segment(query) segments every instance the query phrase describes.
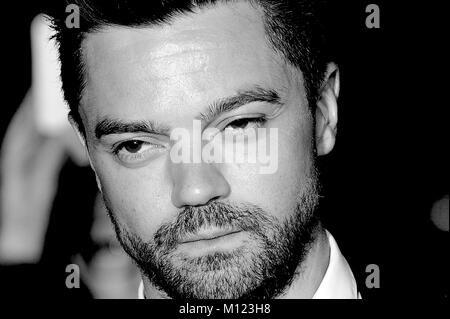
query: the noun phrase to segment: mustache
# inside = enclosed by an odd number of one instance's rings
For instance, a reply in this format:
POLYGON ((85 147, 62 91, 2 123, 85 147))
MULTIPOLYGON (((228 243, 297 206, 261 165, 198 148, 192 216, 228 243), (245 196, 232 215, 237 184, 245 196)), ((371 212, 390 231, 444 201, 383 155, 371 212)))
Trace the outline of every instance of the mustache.
POLYGON ((168 252, 172 250, 181 242, 183 238, 190 234, 195 234, 202 228, 214 227, 224 229, 231 229, 250 232, 256 234, 265 238, 267 230, 276 226, 277 224, 273 217, 268 215, 262 208, 252 204, 247 204, 235 205, 228 203, 215 201, 203 206, 187 206, 179 213, 175 221, 163 224, 157 231, 154 236, 154 241, 156 248, 168 252))

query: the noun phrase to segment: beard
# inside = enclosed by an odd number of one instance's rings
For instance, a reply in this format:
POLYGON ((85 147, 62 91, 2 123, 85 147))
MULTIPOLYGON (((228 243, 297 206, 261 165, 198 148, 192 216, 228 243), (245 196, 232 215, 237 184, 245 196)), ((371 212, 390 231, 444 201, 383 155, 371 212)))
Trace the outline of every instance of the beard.
POLYGON ((259 207, 248 203, 232 203, 221 201, 213 201, 203 206, 189 206, 184 208, 173 221, 160 226, 150 242, 145 242, 138 236, 119 224, 114 214, 105 202, 110 217, 114 226, 118 240, 126 252, 135 262, 141 271, 156 288, 166 293, 169 298, 178 299, 270 299, 281 295, 289 287, 296 276, 302 271, 301 267, 315 239, 320 223, 315 213, 319 197, 317 173, 314 166, 302 187, 303 191, 298 196, 295 207, 289 216, 281 221, 259 207), (196 234, 201 228, 212 228, 235 229, 246 232, 249 236, 248 243, 230 251, 218 251, 193 258, 176 250, 187 236, 196 234))

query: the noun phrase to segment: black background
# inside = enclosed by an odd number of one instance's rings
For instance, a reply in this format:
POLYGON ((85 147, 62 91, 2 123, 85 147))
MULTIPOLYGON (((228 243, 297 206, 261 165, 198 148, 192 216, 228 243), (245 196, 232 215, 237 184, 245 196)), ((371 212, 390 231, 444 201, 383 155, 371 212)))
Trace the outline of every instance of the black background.
MULTIPOLYGON (((449 193, 447 180, 448 172, 447 134, 448 128, 447 57, 443 51, 448 37, 446 33, 446 12, 436 0, 416 4, 410 1, 333 1, 329 25, 333 31, 341 75, 341 88, 337 145, 332 153, 320 160, 325 198, 321 210, 325 225, 333 234, 359 282, 359 287, 364 298, 369 300, 411 297, 437 299, 448 298, 448 234, 437 230, 431 223, 429 216, 432 202, 449 193), (366 6, 371 3, 379 4, 381 14, 381 29, 369 29, 365 27, 366 6), (365 269, 371 263, 380 267, 380 289, 367 289, 364 283, 366 276, 365 269)), ((41 10, 41 5, 31 2, 9 1, 2 3, 1 31, 3 82, 0 133, 2 137, 10 120, 30 85, 31 70, 29 32, 31 19, 41 10)), ((32 267, 9 269, 0 266, 0 294, 12 295, 35 292, 41 297, 81 296, 74 293, 67 293, 64 283, 64 263, 81 241, 83 222, 62 221, 69 229, 53 225, 46 253, 47 260, 39 271, 32 267)), ((67 209, 65 204, 84 195, 69 192, 59 196, 56 211, 67 209)), ((73 172, 65 177, 72 190, 80 190, 79 174, 73 172)), ((90 172, 83 172, 84 176, 93 180, 90 172)), ((88 216, 82 220, 89 222, 88 216)))

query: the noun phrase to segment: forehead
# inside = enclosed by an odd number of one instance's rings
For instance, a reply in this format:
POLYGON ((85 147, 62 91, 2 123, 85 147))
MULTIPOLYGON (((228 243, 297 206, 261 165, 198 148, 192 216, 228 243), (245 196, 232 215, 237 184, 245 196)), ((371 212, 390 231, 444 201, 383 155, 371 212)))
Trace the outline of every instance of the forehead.
POLYGON ((134 28, 128 27, 110 26, 87 36, 83 43, 83 52, 86 65, 87 79, 86 93, 81 103, 90 107, 83 111, 91 118, 100 118, 107 116, 119 118, 130 117, 141 117, 151 111, 156 117, 174 105, 183 105, 187 107, 171 110, 174 120, 177 114, 185 117, 187 109, 195 112, 197 106, 204 106, 215 99, 235 94, 237 90, 245 89, 257 85, 274 87, 278 85, 284 86, 286 81, 282 61, 268 45, 261 12, 248 4, 239 2, 230 4, 219 4, 209 8, 203 8, 192 14, 183 14, 175 17, 167 24, 134 28))

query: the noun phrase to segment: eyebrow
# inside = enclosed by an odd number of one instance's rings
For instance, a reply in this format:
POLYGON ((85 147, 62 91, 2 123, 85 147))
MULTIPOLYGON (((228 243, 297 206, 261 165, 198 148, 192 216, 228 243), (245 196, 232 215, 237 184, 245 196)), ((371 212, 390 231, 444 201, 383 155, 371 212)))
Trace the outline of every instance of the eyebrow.
MULTIPOLYGON (((276 105, 281 105, 280 96, 275 90, 262 88, 257 85, 254 89, 239 91, 237 94, 229 97, 220 99, 210 104, 205 112, 200 113, 199 119, 208 123, 223 113, 229 112, 249 103, 256 102, 264 102, 276 105)), ((116 119, 103 119, 95 126, 95 135, 97 139, 101 139, 103 136, 115 134, 132 133, 147 133, 159 135, 169 135, 171 130, 170 127, 164 126, 149 120, 126 122, 116 119)))
POLYGON ((280 96, 275 90, 271 89, 267 89, 257 86, 253 89, 238 92, 236 95, 218 100, 209 105, 207 111, 200 113, 200 119, 208 123, 210 122, 221 114, 232 111, 244 105, 254 102, 264 102, 276 105, 281 105, 280 96))
POLYGON ((142 121, 124 122, 120 120, 114 119, 103 119, 96 125, 95 130, 95 135, 97 139, 101 139, 105 135, 117 134, 130 133, 147 133, 161 135, 169 135, 170 131, 170 128, 153 122, 148 120, 142 121))

